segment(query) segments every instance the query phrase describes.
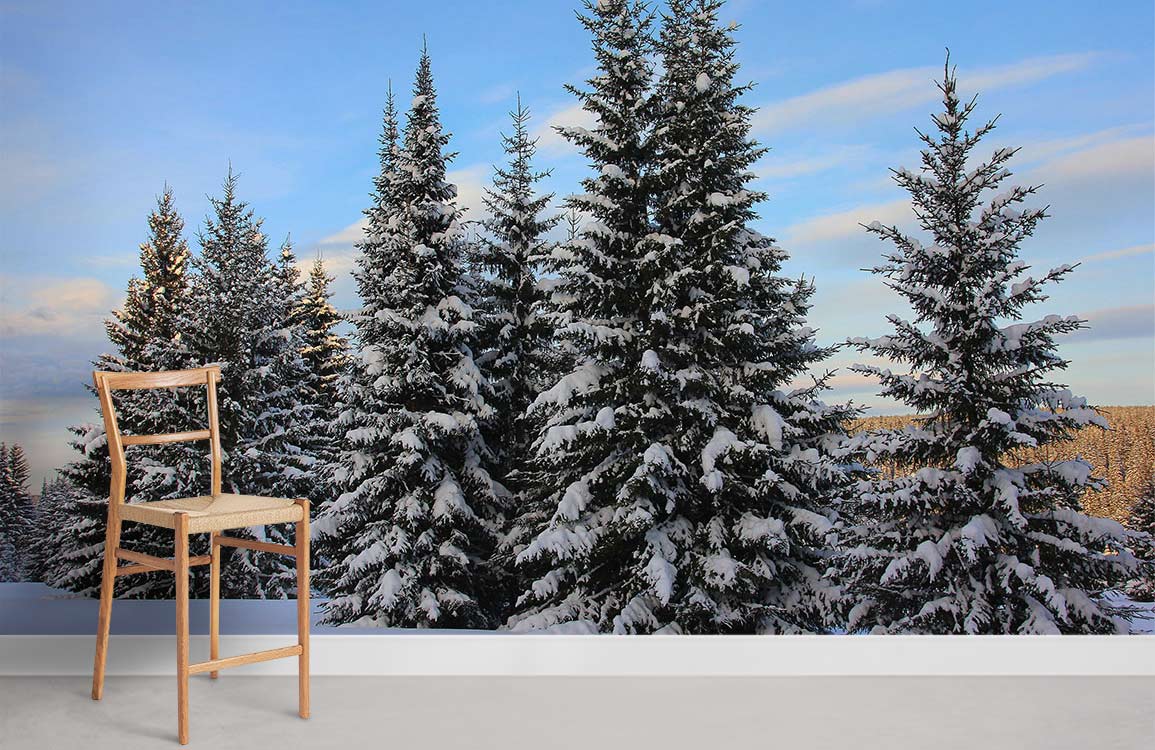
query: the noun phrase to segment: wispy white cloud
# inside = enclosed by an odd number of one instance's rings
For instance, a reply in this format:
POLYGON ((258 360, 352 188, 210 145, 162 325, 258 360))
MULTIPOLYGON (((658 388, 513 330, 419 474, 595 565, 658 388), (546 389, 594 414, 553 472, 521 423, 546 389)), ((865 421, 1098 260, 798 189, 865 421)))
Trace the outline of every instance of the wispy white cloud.
POLYGON ((783 158, 772 153, 757 163, 751 170, 762 180, 784 180, 846 167, 848 163, 859 162, 870 152, 870 148, 862 145, 828 147, 820 152, 793 158, 783 158))
POLYGON ((1155 303, 1107 308, 1083 312, 1078 316, 1087 321, 1089 327, 1071 334, 1067 339, 1073 341, 1094 341, 1142 338, 1155 340, 1155 303))
MULTIPOLYGON (((865 118, 896 112, 935 100, 940 95, 933 82, 943 73, 941 68, 928 66, 894 70, 860 77, 821 88, 811 92, 764 105, 755 115, 752 122, 755 131, 762 133, 780 132, 813 124, 838 122, 851 123, 860 122, 865 118)), ((967 91, 989 91, 1010 86, 1023 85, 1087 67, 1097 58, 1093 52, 1029 58, 1012 64, 975 69, 960 73, 960 79, 967 91)))
MULTIPOLYGON (((1036 154, 1048 154, 1051 158, 1039 161, 1022 176, 1021 183, 1043 183, 1050 189, 1060 189, 1066 193, 1093 190, 1100 193, 1110 188, 1113 180, 1136 178, 1150 182, 1155 179, 1155 137, 1146 135, 1105 140, 1111 136, 1132 132, 1129 127, 1105 130, 1083 135, 1039 142, 1038 146, 1028 144, 1023 150, 1036 154)), ((845 239, 863 233, 861 225, 876 221, 886 224, 910 225, 915 218, 906 198, 892 201, 868 204, 815 216, 789 225, 783 233, 784 240, 794 246, 828 242, 845 239)), ((1086 258, 1086 260, 1100 260, 1151 251, 1151 245, 1140 245, 1086 258)))
POLYGON ((864 233, 862 225, 877 221, 885 225, 907 223, 914 218, 908 200, 900 199, 888 202, 867 204, 849 209, 817 216, 798 222, 787 227, 783 233, 785 242, 793 246, 833 241, 864 233))
POLYGON ((1012 140, 1003 145, 1009 146, 1022 145, 1015 158, 1017 164, 1034 164, 1052 159, 1060 155, 1115 141, 1151 130, 1149 124, 1131 124, 1107 128, 1088 133, 1082 133, 1047 139, 1024 139, 1020 143, 1012 140))
POLYGON ((0 279, 3 294, 0 298, 0 336, 9 337, 35 335, 70 336, 89 332, 100 325, 117 299, 111 287, 98 279, 82 277, 54 279, 9 276, 0 279))
POLYGON ((486 164, 476 164, 459 169, 452 170, 447 173, 447 180, 457 186, 457 204, 464 212, 464 219, 469 220, 476 220, 481 218, 483 207, 483 194, 491 173, 491 167, 486 164))
POLYGON ((367 225, 367 221, 364 217, 337 232, 322 238, 317 244, 322 247, 329 246, 351 245, 359 241, 363 238, 365 229, 367 225))
POLYGON ((1143 244, 1092 254, 1079 259, 1083 263, 1091 263, 1141 255, 1155 253, 1155 244, 1143 244))
POLYGON ((1058 183, 1090 180, 1100 184, 1108 180, 1125 177, 1138 177, 1151 179, 1155 172, 1155 136, 1145 135, 1099 143, 1085 149, 1062 155, 1040 166, 1037 170, 1039 179, 1047 183, 1058 183))
POLYGON ((579 102, 553 111, 533 130, 533 136, 539 139, 538 147, 541 152, 548 155, 559 155, 576 150, 555 128, 559 127, 583 127, 591 129, 597 126, 596 116, 584 109, 579 102))

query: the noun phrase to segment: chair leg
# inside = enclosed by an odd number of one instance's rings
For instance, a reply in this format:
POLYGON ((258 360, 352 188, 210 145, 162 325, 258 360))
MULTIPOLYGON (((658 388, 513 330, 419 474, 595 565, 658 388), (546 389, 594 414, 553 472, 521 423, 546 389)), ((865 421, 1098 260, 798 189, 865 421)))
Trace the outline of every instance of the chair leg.
MULTIPOLYGON (((210 659, 215 660, 219 658, 219 619, 221 547, 217 543, 215 531, 210 537, 210 659)), ((209 676, 213 679, 218 679, 219 671, 211 671, 209 676)))
POLYGON ((114 592, 117 565, 116 552, 120 536, 120 520, 110 511, 106 532, 98 621, 98 627, 93 676, 92 693, 93 700, 100 700, 102 696, 110 626, 111 610, 114 592))
POLYGON ((299 658, 299 714, 301 718, 308 718, 310 713, 309 670, 310 562, 310 527, 309 522, 310 508, 308 499, 297 500, 303 511, 302 519, 296 526, 295 540, 297 589, 298 642, 301 647, 299 658))
POLYGON ((176 513, 175 518, 175 538, 174 571, 176 587, 176 627, 177 661, 178 723, 178 735, 180 744, 187 744, 189 740, 188 722, 189 648, 189 541, 187 513, 176 513))

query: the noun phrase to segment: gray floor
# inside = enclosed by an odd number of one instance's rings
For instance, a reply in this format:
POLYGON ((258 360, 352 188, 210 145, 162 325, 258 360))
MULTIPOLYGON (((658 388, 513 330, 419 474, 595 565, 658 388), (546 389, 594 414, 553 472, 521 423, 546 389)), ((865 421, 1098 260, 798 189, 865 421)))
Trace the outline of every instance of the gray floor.
MULTIPOLYGON (((886 749, 1047 750, 1150 750, 1155 732, 1155 678, 314 678, 312 719, 297 718, 295 678, 232 676, 215 682, 195 677, 191 690, 191 747, 256 750, 303 748, 500 749, 586 750, 710 748, 886 749)), ((108 678, 103 702, 91 702, 87 678, 0 678, 0 747, 10 750, 175 748, 175 680, 164 678, 108 678)))

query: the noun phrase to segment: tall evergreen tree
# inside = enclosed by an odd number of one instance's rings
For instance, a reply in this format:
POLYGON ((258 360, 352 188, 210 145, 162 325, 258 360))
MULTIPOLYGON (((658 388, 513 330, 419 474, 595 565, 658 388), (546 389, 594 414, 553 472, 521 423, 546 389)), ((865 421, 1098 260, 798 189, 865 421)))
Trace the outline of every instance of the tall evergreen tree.
MULTIPOLYGON (((116 371, 149 371, 187 367, 190 356, 181 333, 187 311, 189 249, 182 235, 184 223, 176 209, 172 191, 166 186, 148 220, 150 237, 139 247, 142 277, 130 279, 124 304, 105 324, 113 349, 93 363, 98 369, 116 371)), ((101 425, 83 424, 70 428, 76 439, 71 443, 82 455, 60 472, 75 490, 57 493, 61 501, 52 511, 57 517, 47 530, 49 553, 43 565, 45 583, 91 595, 99 589, 110 477, 106 439, 101 425)), ((177 444, 133 448, 129 458, 128 501, 148 501, 202 494, 197 478, 208 470, 201 445, 177 444)), ((203 399, 182 391, 122 391, 115 395, 121 429, 127 434, 151 434, 203 427, 205 410, 203 399)), ((119 596, 169 598, 174 592, 171 574, 147 573, 117 582, 119 596)), ((151 554, 170 555, 171 533, 137 524, 127 524, 122 535, 123 546, 151 554)), ((207 591, 207 577, 199 570, 192 581, 196 591, 207 591)))
POLYGON ((493 623, 486 606, 493 588, 486 562, 491 552, 507 492, 489 473, 492 458, 481 433, 481 423, 492 418, 489 386, 473 359, 476 325, 462 276, 462 236, 454 186, 446 181, 448 135, 441 128, 429 56, 422 51, 402 145, 388 151, 355 275, 363 306, 353 318, 359 352, 343 394, 343 448, 333 475, 344 494, 322 506, 316 526, 318 557, 329 561, 316 578, 329 595, 326 618, 328 622, 418 627, 490 627, 493 623))
MULTIPOLYGON (((604 539, 612 549, 623 532, 614 532, 616 484, 628 463, 606 455, 605 448, 624 437, 615 430, 615 407, 630 409, 645 396, 629 378, 640 356, 634 331, 642 315, 635 276, 642 252, 641 241, 649 232, 647 197, 642 178, 651 156, 647 140, 651 129, 652 41, 650 34, 652 15, 646 4, 632 0, 587 1, 580 22, 590 34, 598 71, 585 88, 566 86, 597 123, 594 128, 562 127, 557 131, 583 151, 596 173, 582 182, 585 193, 567 198, 569 211, 589 216, 579 236, 552 250, 546 269, 558 277, 549 297, 557 339, 574 353, 572 370, 536 399, 528 413, 546 434, 536 440, 526 496, 519 526, 548 524, 543 532, 514 548, 522 578, 532 582, 516 603, 519 613, 508 621, 514 629, 601 626, 616 614, 596 592, 613 590, 622 583, 623 567, 594 556, 594 543, 604 539), (607 465, 595 474, 590 468, 607 465), (606 574, 590 578, 589 571, 606 574)), ((623 453, 633 447, 632 442, 620 446, 623 453)))
POLYGON ((482 196, 486 214, 471 259, 479 296, 479 365, 492 385, 494 418, 485 425, 487 441, 495 453, 502 483, 511 491, 514 520, 504 529, 499 551, 491 563, 504 584, 493 609, 507 616, 514 592, 512 549, 525 542, 528 531, 541 525, 538 515, 520 501, 525 482, 526 462, 535 425, 526 413, 528 406, 561 370, 561 358, 552 339, 552 329, 545 315, 545 286, 539 276, 539 265, 555 243, 546 236, 562 220, 560 215, 546 216, 554 195, 538 193, 537 185, 550 171, 536 171, 533 165, 537 141, 529 136, 529 113, 518 96, 516 110, 510 113, 513 124, 512 134, 501 138, 509 163, 494 169, 493 186, 482 196))
POLYGON ((516 110, 511 113, 513 133, 502 138, 509 165, 494 169, 493 188, 485 190, 483 202, 487 215, 481 222, 483 229, 472 261, 481 273, 478 283, 484 310, 478 320, 483 353, 479 360, 494 389, 492 403, 495 413, 492 446, 503 466, 512 466, 516 456, 525 454, 527 441, 521 416, 538 393, 553 382, 546 382, 553 375, 549 344, 552 332, 542 313, 544 295, 539 284, 537 267, 553 244, 545 235, 559 223, 561 216, 545 216, 554 195, 537 193, 536 184, 549 175, 549 171, 536 171, 532 165, 537 142, 528 135, 529 110, 522 106, 519 95, 516 110))
POLYGON ((595 220, 554 256, 563 282, 557 293, 559 332, 581 352, 578 366, 533 406, 553 412, 537 444, 538 491, 553 518, 518 558, 537 578, 523 595, 513 627, 624 632, 791 632, 821 627, 832 587, 822 582, 822 548, 832 527, 832 512, 820 501, 844 476, 831 454, 847 410, 827 407, 814 399, 820 385, 786 393, 783 389, 829 353, 814 345, 814 332, 803 325, 812 286, 778 277, 783 252, 748 226, 763 195, 748 189, 749 167, 763 152, 749 137, 750 109, 738 103, 731 31, 718 25, 718 2, 672 2, 659 43, 664 72, 650 97, 645 71, 649 20, 643 5, 603 2, 587 18, 601 66, 583 102, 602 124, 595 132, 568 131, 601 172, 573 202, 595 220))
MULTIPOLYGON (((308 341, 307 322, 304 316, 305 291, 291 241, 287 237, 281 246, 265 292, 265 316, 256 320, 254 351, 256 361, 267 363, 256 370, 255 402, 248 407, 251 421, 240 438, 255 472, 247 481, 248 492, 284 498, 307 498, 315 504, 330 496, 320 466, 328 448, 326 437, 316 433, 320 408, 318 384, 320 376, 311 369, 305 357, 308 341)), ((268 598, 284 598, 295 590, 295 566, 289 558, 266 555, 262 560, 261 594, 268 598)), ((258 534, 275 543, 293 545, 295 525, 273 525, 259 530, 258 534)))
POLYGON ((848 479, 839 457, 844 423, 855 413, 850 407, 822 403, 826 375, 806 387, 796 387, 834 351, 815 344, 815 331, 805 324, 814 285, 779 276, 786 253, 750 227, 764 194, 749 188, 752 165, 766 152, 749 137, 752 110, 739 101, 751 86, 736 84, 734 25, 720 25, 721 0, 672 0, 658 42, 664 69, 658 84, 653 167, 648 173, 656 232, 649 237, 643 273, 650 286, 651 348, 660 364, 650 380, 662 403, 670 405, 674 453, 682 464, 664 484, 676 488, 679 526, 688 521, 697 531, 684 536, 677 551, 662 558, 682 573, 685 598, 675 620, 695 632, 814 632, 826 628, 838 604, 838 589, 824 578, 835 515, 831 497, 848 479), (718 560, 734 560, 733 574, 719 575, 718 560))
MULTIPOLYGON (((521 493, 534 425, 525 413, 530 404, 558 373, 560 359, 552 340, 552 328, 544 314, 545 292, 539 276, 539 265, 555 243, 546 236, 561 221, 561 215, 545 216, 554 195, 538 193, 536 185, 550 173, 533 169, 536 141, 529 136, 529 112, 518 97, 516 110, 511 113, 513 132, 502 140, 509 164, 494 169, 493 187, 486 190, 483 199, 487 216, 481 223, 483 229, 472 258, 482 311, 479 317, 481 355, 477 361, 493 387, 494 418, 489 422, 487 436, 501 470, 501 480, 514 496, 515 512, 524 511, 518 497, 521 493)), ((502 552, 493 564, 508 577, 512 572, 511 545, 524 540, 527 525, 537 526, 536 516, 522 517, 507 529, 502 552)), ((508 602, 497 607, 505 612, 508 602)))
MULTIPOLYGON (((198 364, 218 363, 223 373, 219 391, 221 440, 225 456, 224 491, 273 496, 298 497, 309 484, 308 457, 302 447, 303 433, 310 420, 312 405, 300 400, 299 384, 307 375, 301 353, 304 329, 296 319, 300 284, 290 243, 283 244, 277 263, 268 257, 268 240, 253 210, 236 196, 237 178, 230 168, 221 198, 212 198, 213 216, 207 218, 199 237, 202 249, 190 284, 188 313, 185 326, 193 361, 198 364)), ((235 594, 276 598, 286 595, 284 562, 236 549, 228 566, 235 594)), ((282 542, 284 533, 274 528, 270 533, 282 542)))
POLYGON ((103 366, 118 369, 164 370, 180 367, 185 364, 181 343, 180 324, 187 287, 187 268, 191 253, 183 236, 184 222, 176 209, 172 189, 166 186, 148 220, 150 232, 149 240, 140 246, 140 264, 144 277, 129 280, 124 306, 105 324, 109 338, 117 352, 106 357, 103 366))
POLYGON ((1082 493, 1097 482, 1084 459, 1011 466, 1005 456, 1021 446, 1039 447, 1065 440, 1082 427, 1107 425, 1094 409, 1049 378, 1068 364, 1056 351, 1055 338, 1085 326, 1078 318, 1054 315, 1023 323, 1024 307, 1046 300, 1045 287, 1073 271, 1067 264, 1032 277, 1018 250, 1046 215, 1043 209, 1022 207, 1037 188, 1005 185, 1015 148, 1000 148, 983 162, 973 155, 977 144, 996 127, 994 121, 966 131, 976 100, 961 101, 949 59, 942 83, 943 111, 932 118, 937 133, 919 134, 923 144, 921 171, 896 170, 894 179, 909 195, 926 241, 873 222, 868 231, 895 246, 873 271, 911 304, 913 317, 888 316, 895 332, 878 338, 854 340, 859 349, 909 367, 907 373, 880 366, 857 365, 855 370, 880 379, 883 393, 925 416, 909 429, 866 432, 854 444, 870 462, 887 461, 912 468, 906 475, 860 483, 855 501, 858 524, 851 526, 839 567, 857 602, 850 614, 849 628, 888 632, 961 633, 1110 633, 1127 629, 1120 611, 1099 594, 1123 582, 1135 565, 1124 529, 1114 521, 1086 516, 1079 510, 1082 493))

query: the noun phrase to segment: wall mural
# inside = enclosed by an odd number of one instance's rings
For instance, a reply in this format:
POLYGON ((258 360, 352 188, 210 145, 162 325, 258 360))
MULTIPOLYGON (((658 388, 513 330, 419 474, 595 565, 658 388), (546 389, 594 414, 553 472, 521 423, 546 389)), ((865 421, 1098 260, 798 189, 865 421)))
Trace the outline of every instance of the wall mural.
MULTIPOLYGON (((824 342, 808 323, 816 277, 787 274, 788 252, 756 227, 764 193, 753 169, 766 152, 751 133, 756 115, 737 59, 736 26, 721 20, 722 2, 672 0, 660 16, 638 3, 611 0, 586 7, 581 18, 594 52, 589 80, 568 88, 583 114, 557 132, 591 167, 579 188, 563 199, 542 188, 549 171, 529 109, 517 99, 478 221, 466 220, 447 166, 452 156, 428 50, 421 51, 410 98, 387 92, 378 163, 352 273, 359 303, 342 313, 331 304, 333 276, 319 256, 303 274, 291 241, 273 245, 231 168, 192 247, 172 189, 166 186, 149 218, 138 271, 107 323, 107 351, 93 368, 142 372, 219 364, 226 491, 311 500, 315 583, 322 625, 628 634, 925 633, 945 634, 1124 633, 1151 628, 1155 518, 1155 406, 1097 408, 1063 384, 1062 340, 1088 326, 1074 313, 1034 317, 1030 308, 1082 270, 1075 263, 1030 269, 1020 252, 1048 220, 1047 189, 1012 179, 1018 149, 998 141, 993 118, 949 58, 938 79, 939 106, 910 138, 920 163, 891 171, 914 222, 873 221, 859 230, 879 240, 871 274, 887 286, 888 319, 860 321, 863 336, 824 342), (852 401, 831 398, 832 355, 857 352, 852 370, 905 415, 873 416, 852 401)), ((55 597, 93 597, 99 588, 109 476, 106 438, 96 415, 71 429, 75 457, 34 492, 23 446, 9 442, 0 448, 0 581, 38 582, 55 597)), ((204 495, 209 467, 202 443, 134 447, 129 464, 130 502, 204 495)), ((182 391, 129 393, 118 404, 123 431, 140 434, 200 428, 205 404, 182 391)), ((238 548, 226 552, 225 597, 283 601, 295 595, 290 564, 238 548)), ((158 572, 117 581, 119 597, 171 599, 172 575, 158 572)), ((126 547, 167 557, 172 533, 127 523, 126 547)), ((207 573, 196 570, 192 596, 207 597, 207 573)), ((272 541, 292 544, 289 532, 271 527, 272 541)), ((192 555, 205 554, 208 538, 194 538, 192 555)))

